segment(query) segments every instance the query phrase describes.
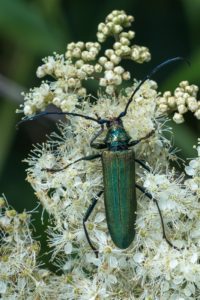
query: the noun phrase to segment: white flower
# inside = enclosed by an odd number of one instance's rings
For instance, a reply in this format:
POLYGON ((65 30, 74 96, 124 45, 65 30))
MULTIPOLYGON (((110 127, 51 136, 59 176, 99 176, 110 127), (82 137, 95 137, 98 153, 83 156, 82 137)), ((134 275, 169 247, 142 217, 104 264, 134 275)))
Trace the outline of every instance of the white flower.
MULTIPOLYGON (((189 110, 198 115, 197 87, 184 80, 173 93, 168 91, 160 95, 156 82, 148 80, 143 84, 132 99, 133 92, 138 86, 136 79, 123 90, 119 86, 130 78, 130 74, 120 64, 123 59, 130 59, 140 63, 150 60, 149 50, 145 47, 131 44, 135 33, 126 30, 134 19, 123 11, 114 10, 98 28, 97 35, 99 42, 85 42, 70 43, 65 54, 47 57, 37 71, 39 78, 49 74, 54 80, 45 82, 25 95, 25 103, 21 107, 26 115, 31 116, 44 109, 50 104, 54 104, 63 112, 69 112, 94 118, 114 119, 124 112, 123 124, 132 141, 141 140, 134 148, 135 158, 144 161, 151 171, 144 170, 136 160, 133 181, 145 188, 146 193, 136 192, 137 210, 126 212, 135 216, 137 221, 127 230, 134 240, 127 249, 120 249, 115 246, 109 232, 106 218, 104 193, 97 197, 100 192, 105 190, 102 168, 102 162, 100 158, 89 161, 80 159, 86 156, 103 152, 90 146, 91 140, 101 129, 100 123, 79 116, 67 115, 67 122, 58 126, 58 133, 51 134, 46 143, 41 146, 37 145, 26 160, 29 166, 27 180, 32 186, 39 201, 49 214, 48 239, 52 261, 63 274, 59 275, 40 268, 36 263, 40 245, 31 238, 31 233, 29 229, 30 220, 12 209, 6 208, 4 201, 0 203, 0 221, 2 233, 1 254, 1 273, 0 291, 5 299, 67 299, 71 300, 78 299, 117 299, 164 300, 197 299, 200 293, 200 240, 199 202, 200 188, 200 164, 199 157, 193 158, 184 169, 189 178, 170 167, 170 159, 177 157, 170 152, 171 144, 163 135, 164 131, 169 131, 165 119, 157 120, 161 113, 173 111, 176 123, 184 122, 183 115, 189 110), (99 57, 100 45, 110 36, 115 37, 117 41, 99 57), (94 80, 98 86, 95 95, 89 95, 85 84, 85 80, 94 80), (94 198, 98 201, 95 207, 91 206, 94 198), (153 135, 146 139, 142 138, 148 135, 153 130, 153 135), (130 105, 126 113, 126 105, 131 101, 130 105)), ((102 131, 95 142, 105 143, 109 128, 102 126, 102 131)), ((197 148, 200 157, 200 144, 197 148)), ((115 213, 116 206, 110 209, 115 213)))
POLYGON ((64 247, 64 251, 67 255, 68 254, 72 253, 73 247, 71 243, 69 241, 64 247))
POLYGON ((194 176, 199 170, 200 172, 200 159, 199 161, 197 160, 192 160, 191 162, 190 160, 189 166, 186 166, 185 169, 186 173, 191 176, 194 176))
POLYGON ((135 262, 140 264, 141 263, 144 261, 144 255, 145 254, 141 253, 137 252, 139 253, 134 254, 133 258, 135 262))
POLYGON ((7 285, 5 281, 0 281, 0 292, 1 294, 5 294, 7 289, 7 285))

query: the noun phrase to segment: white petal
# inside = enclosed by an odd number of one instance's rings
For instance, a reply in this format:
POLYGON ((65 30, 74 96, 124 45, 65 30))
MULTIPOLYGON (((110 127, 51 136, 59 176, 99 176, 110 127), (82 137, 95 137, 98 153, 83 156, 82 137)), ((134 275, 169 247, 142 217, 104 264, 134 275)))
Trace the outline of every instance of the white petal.
POLYGON ((103 231, 95 230, 95 234, 97 238, 98 239, 100 244, 105 245, 107 244, 107 236, 103 231))
POLYGON ((0 223, 2 226, 3 227, 9 226, 11 221, 11 219, 6 216, 4 216, 0 218, 0 223))
POLYGON ((197 160, 193 160, 192 161, 191 160, 189 164, 193 169, 194 167, 194 169, 198 167, 199 163, 197 160))
POLYGON ((177 285, 179 285, 183 282, 184 278, 183 276, 177 276, 173 279, 173 283, 177 285))
POLYGON ((190 259, 191 263, 193 263, 193 264, 197 262, 198 258, 198 254, 197 253, 193 253, 192 257, 190 259))
POLYGON ((178 265, 178 261, 175 259, 173 260, 171 260, 169 266, 170 264, 170 268, 173 269, 178 265))
POLYGON ((0 281, 0 293, 3 294, 5 293, 7 289, 7 285, 4 281, 0 281))
POLYGON ((184 292, 186 296, 190 296, 195 293, 195 286, 192 284, 190 283, 189 282, 184 290, 184 292))
POLYGON ((65 271, 69 271, 72 267, 72 261, 68 261, 63 265, 62 269, 65 271))
POLYGON ((186 166, 185 169, 185 171, 188 175, 193 176, 195 174, 195 170, 191 167, 190 166, 186 166))
POLYGON ((165 292, 169 290, 170 288, 170 286, 168 282, 166 281, 165 281, 162 286, 163 291, 165 292))
POLYGON ((193 191, 197 191, 198 189, 198 185, 193 179, 189 179, 185 181, 185 184, 188 185, 189 188, 193 191))
POLYGON ((138 253, 140 252, 136 253, 133 257, 133 258, 136 263, 140 263, 143 262, 144 258, 144 254, 142 253, 138 253))
POLYGON ((198 156, 200 157, 200 146, 197 147, 198 156))
POLYGON ((144 183, 144 187, 147 188, 151 186, 152 184, 151 180, 147 179, 146 179, 144 183))
POLYGON ((73 248, 71 242, 69 242, 65 245, 64 250, 64 251, 66 254, 70 254, 71 253, 73 248))
POLYGON ((118 266, 118 262, 116 258, 117 257, 111 256, 110 255, 109 260, 110 267, 115 268, 119 267, 118 266))
POLYGON ((106 281, 110 282, 108 283, 116 284, 117 283, 117 279, 116 276, 115 276, 111 274, 109 274, 106 281))
POLYGON ((100 223, 105 220, 105 214, 101 213, 97 213, 96 218, 95 216, 95 221, 96 223, 100 223))
POLYGON ((196 228, 195 228, 191 231, 190 236, 193 238, 200 238, 200 231, 198 225, 200 226, 200 224, 197 223, 196 226, 196 228))
POLYGON ((168 181, 165 175, 157 175, 156 174, 155 179, 156 184, 161 185, 159 184, 168 183, 168 181))

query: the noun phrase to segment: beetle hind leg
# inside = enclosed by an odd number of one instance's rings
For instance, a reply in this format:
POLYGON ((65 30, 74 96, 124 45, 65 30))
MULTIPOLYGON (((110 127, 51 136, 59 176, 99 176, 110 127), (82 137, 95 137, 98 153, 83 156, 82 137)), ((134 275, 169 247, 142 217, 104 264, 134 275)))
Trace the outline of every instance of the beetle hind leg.
POLYGON ((147 166, 145 161, 144 160, 134 159, 135 161, 136 162, 142 166, 143 168, 149 172, 151 171, 149 167, 147 166))
POLYGON ((170 247, 171 247, 175 249, 180 251, 181 250, 183 249, 181 247, 181 249, 179 248, 172 244, 172 243, 167 237, 165 230, 164 222, 163 220, 162 213, 157 200, 149 193, 145 190, 146 189, 140 186, 141 185, 136 184, 136 188, 137 188, 143 193, 151 200, 153 200, 157 207, 161 222, 162 229, 163 235, 163 237, 170 247))
POLYGON ((86 237, 87 240, 92 250, 94 251, 96 258, 98 258, 98 255, 99 253, 95 246, 93 245, 92 240, 91 242, 86 226, 85 222, 86 223, 94 208, 97 203, 98 199, 101 195, 103 192, 104 191, 100 191, 97 195, 98 196, 94 198, 93 197, 92 202, 88 208, 84 216, 83 221, 83 226, 86 237))

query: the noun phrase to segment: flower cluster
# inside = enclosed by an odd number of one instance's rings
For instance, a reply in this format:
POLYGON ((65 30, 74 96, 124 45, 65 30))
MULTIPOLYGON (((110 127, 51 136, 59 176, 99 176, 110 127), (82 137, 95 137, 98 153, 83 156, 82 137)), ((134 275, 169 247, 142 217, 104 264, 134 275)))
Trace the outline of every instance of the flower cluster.
MULTIPOLYGON (((113 10, 106 18, 105 23, 100 23, 98 27, 97 37, 100 42, 103 42, 110 36, 118 34, 122 32, 124 27, 125 28, 130 27, 132 22, 134 21, 134 17, 130 15, 128 17, 124 11, 113 10)), ((134 33, 131 33, 131 38, 135 37, 134 36, 134 33)))
POLYGON ((127 16, 124 11, 119 11, 115 10, 107 16, 105 23, 100 23, 98 27, 97 37, 99 42, 104 42, 109 36, 113 36, 117 39, 113 46, 113 50, 111 56, 113 63, 119 63, 122 58, 126 58, 131 59, 137 62, 142 63, 150 60, 151 56, 149 52, 148 48, 135 45, 131 45, 131 41, 135 36, 135 31, 130 31, 126 32, 122 30, 131 26, 131 24, 134 20, 133 16, 127 16))
POLYGON ((195 147, 197 151, 198 155, 198 157, 190 161, 189 166, 188 166, 185 168, 186 174, 192 177, 186 181, 186 183, 193 192, 197 194, 198 197, 200 197, 200 138, 198 141, 198 145, 199 146, 195 147))
MULTIPOLYGON (((84 62, 88 62, 96 60, 97 56, 98 55, 101 48, 100 44, 97 42, 94 43, 92 42, 83 43, 85 42, 79 42, 75 43, 73 42, 67 45, 67 50, 65 55, 67 59, 75 59, 76 61, 76 66, 79 67, 83 66, 84 64, 84 62)), ((88 74, 94 73, 93 72, 93 71, 89 73, 88 74)))
POLYGON ((59 108, 63 111, 72 111, 75 107, 78 102, 79 97, 84 97, 86 94, 86 89, 82 85, 82 81, 85 75, 86 76, 84 72, 80 72, 70 61, 66 60, 63 55, 59 55, 55 54, 54 56, 48 57, 44 59, 44 64, 38 68, 37 73, 37 77, 43 77, 47 75, 50 75, 57 80, 52 82, 48 81, 48 82, 43 81, 40 87, 36 87, 32 89, 27 93, 23 93, 25 101, 24 105, 20 105, 25 115, 28 116, 34 115, 38 111, 44 110, 49 104, 53 104, 59 108))
POLYGON ((191 111, 197 119, 200 119, 200 101, 197 101, 197 94, 199 89, 198 86, 194 85, 195 84, 189 85, 189 81, 183 81, 178 85, 180 86, 175 89, 173 96, 170 91, 168 91, 164 92, 162 96, 157 99, 158 106, 158 110, 163 113, 169 112, 173 112, 175 111, 173 118, 174 121, 179 124, 184 122, 184 118, 183 116, 187 111, 191 111))
MULTIPOLYGON (((136 161, 136 184, 144 187, 148 195, 137 191, 138 208, 136 222, 133 226, 134 240, 127 249, 118 249, 111 240, 106 221, 103 193, 99 194, 103 189, 102 163, 100 159, 88 161, 79 158, 102 152, 91 148, 90 141, 102 129, 99 141, 104 140, 108 130, 90 119, 76 116, 68 116, 68 122, 59 124, 59 133, 53 133, 45 144, 35 146, 28 158, 27 180, 32 186, 40 202, 49 214, 51 224, 48 229, 48 239, 51 250, 53 263, 64 273, 60 276, 51 274, 36 286, 43 287, 38 294, 42 299, 78 299, 83 300, 108 299, 125 300, 123 299, 156 300, 198 299, 200 292, 200 242, 199 217, 200 205, 199 201, 200 173, 199 157, 200 145, 197 146, 198 157, 191 160, 185 170, 190 179, 170 168, 171 150, 171 142, 164 138, 163 132, 169 130, 165 124, 166 119, 156 118, 169 110, 177 111, 182 115, 186 108, 196 113, 198 112, 196 99, 197 87, 183 81, 173 95, 167 92, 160 96, 156 82, 147 79, 141 86, 133 98, 126 115, 122 118, 124 126, 133 141, 154 132, 151 137, 142 141, 134 147, 136 159, 145 160, 151 171, 144 170, 136 161), (93 198, 97 198, 97 204, 86 224, 91 241, 100 252, 97 258, 87 241, 83 226, 83 220, 93 198)), ((43 82, 40 88, 36 88, 26 95, 23 110, 26 115, 32 115, 38 110, 43 110, 48 103, 53 103, 63 111, 74 112, 80 115, 111 119, 123 112, 133 92, 138 85, 136 80, 126 88, 114 93, 116 87, 129 78, 129 73, 119 64, 124 57, 140 62, 150 59, 148 51, 136 45, 130 47, 130 41, 134 36, 133 32, 123 32, 124 28, 129 27, 133 19, 122 11, 113 11, 98 28, 98 43, 69 43, 65 56, 56 56, 47 58, 37 72, 38 76, 50 75, 56 80, 52 83, 43 82), (99 86, 106 89, 98 89, 96 97, 89 96, 86 90, 84 99, 79 99, 84 80, 99 78, 99 86), (117 37, 112 49, 105 50, 104 55, 99 57, 100 45, 110 36, 117 37)), ((31 286, 31 291, 39 291, 31 286)), ((38 267, 34 265, 36 272, 38 267)), ((25 241, 30 241, 24 237, 25 241)))
POLYGON ((5 199, 1 197, 0 200, 0 232, 1 238, 0 251, 1 255, 0 260, 1 264, 0 283, 0 292, 2 299, 35 299, 46 296, 47 279, 50 274, 50 271, 40 268, 37 260, 36 260, 40 250, 40 246, 38 242, 34 240, 31 236, 32 233, 29 227, 30 225, 30 216, 27 212, 17 213, 13 208, 9 207, 5 199))
POLYGON ((97 35, 98 41, 85 43, 81 41, 68 44, 65 55, 61 55, 54 53, 54 55, 43 59, 43 64, 39 66, 36 73, 40 79, 48 75, 52 77, 55 81, 43 81, 40 87, 32 89, 27 93, 23 94, 25 101, 18 112, 22 111, 27 116, 32 116, 38 111, 44 110, 49 104, 53 104, 63 111, 73 111, 81 98, 85 98, 87 94, 87 90, 84 86, 84 82, 90 79, 96 81, 100 87, 102 87, 108 95, 113 95, 119 86, 125 81, 131 78, 129 71, 125 70, 120 64, 123 59, 127 59, 132 60, 138 63, 148 62, 151 57, 149 51, 146 47, 135 45, 131 45, 131 41, 136 34, 132 31, 123 31, 124 28, 130 27, 133 17, 129 16, 123 11, 115 11, 106 18, 105 23, 100 23, 97 35), (113 36, 115 40, 113 47, 104 51, 103 55, 100 54, 101 44, 108 36, 113 36), (103 34, 104 38, 100 38, 103 34))
MULTIPOLYGON (((176 248, 170 247, 163 237, 161 221, 156 205, 143 194, 137 193, 138 205, 135 239, 129 248, 124 250, 118 249, 112 242, 106 225, 105 210, 102 196, 98 199, 98 203, 87 223, 90 238, 99 251, 99 257, 96 258, 86 239, 82 225, 83 218, 92 200, 103 187, 102 168, 100 160, 89 162, 78 162, 59 172, 52 173, 45 170, 51 168, 62 168, 81 157, 93 153, 88 142, 97 130, 97 125, 83 119, 81 128, 78 118, 71 118, 71 126, 64 124, 60 124, 60 134, 53 134, 47 143, 36 147, 27 161, 29 166, 27 179, 34 189, 39 200, 51 216, 52 224, 48 230, 49 244, 52 249, 52 257, 56 265, 62 270, 66 277, 65 298, 70 299, 115 299, 119 300, 126 299, 195 299, 200 291, 199 280, 200 268, 198 263, 200 255, 199 246, 199 214, 200 206, 197 193, 197 187, 193 185, 199 183, 199 157, 192 160, 186 168, 186 172, 192 177, 184 181, 184 175, 178 175, 174 170, 170 171, 168 164, 168 146, 163 139, 159 123, 155 126, 151 116, 155 114, 154 95, 156 91, 152 89, 153 84, 145 84, 142 94, 153 94, 146 102, 140 102, 138 97, 136 104, 124 121, 125 126, 134 138, 145 135, 150 129, 160 128, 151 139, 136 146, 136 158, 146 159, 153 170, 149 173, 137 167, 136 171, 137 175, 136 182, 150 192, 157 201, 162 213, 167 238, 176 248), (140 117, 137 123, 136 116, 140 111, 140 117), (133 130, 134 123, 138 131, 133 130), (140 123, 141 117, 144 122, 140 123), (132 119, 136 121, 131 123, 132 119)), ((95 106, 95 112, 109 111, 111 115, 120 111, 123 105, 116 101, 102 98, 100 104, 95 106)), ((61 282, 56 289, 60 291, 61 282)), ((88 106, 83 111, 87 112, 88 106)))

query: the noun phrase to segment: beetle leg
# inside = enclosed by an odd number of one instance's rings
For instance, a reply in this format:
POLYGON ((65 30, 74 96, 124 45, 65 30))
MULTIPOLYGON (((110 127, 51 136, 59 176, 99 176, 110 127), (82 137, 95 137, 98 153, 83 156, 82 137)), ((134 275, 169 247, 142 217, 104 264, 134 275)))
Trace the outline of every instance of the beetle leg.
POLYGON ((133 159, 145 169, 149 172, 151 171, 149 167, 147 166, 145 161, 137 159, 133 159))
POLYGON ((128 144, 129 148, 131 146, 133 146, 139 143, 143 140, 147 139, 155 133, 155 130, 152 130, 152 131, 148 133, 148 134, 141 138, 137 140, 133 141, 128 144))
POLYGON ((162 213, 157 200, 149 193, 145 190, 146 189, 140 186, 141 185, 136 184, 136 188, 137 188, 143 193, 151 200, 153 200, 157 207, 161 222, 162 229, 163 235, 163 237, 168 244, 173 248, 180 251, 182 249, 180 249, 172 244, 168 239, 165 231, 164 221, 163 220, 162 213))
POLYGON ((106 144, 104 143, 94 143, 95 140, 101 135, 104 130, 104 126, 102 124, 101 127, 100 131, 97 132, 92 139, 90 143, 90 145, 92 148, 99 149, 103 149, 107 148, 106 144))
POLYGON ((84 223, 86 223, 94 208, 97 202, 99 197, 100 197, 103 192, 104 191, 100 191, 97 195, 97 198, 93 198, 92 201, 92 202, 88 208, 85 215, 83 219, 83 226, 86 237, 87 240, 92 250, 94 251, 96 258, 98 258, 98 253, 99 253, 98 251, 92 243, 89 236, 86 226, 86 224, 84 223))
POLYGON ((82 160, 88 160, 88 161, 98 158, 102 157, 101 156, 101 154, 93 154, 95 155, 91 155, 83 157, 82 157, 79 159, 59 169, 51 169, 45 168, 41 170, 43 170, 53 173, 61 171, 68 168, 69 166, 73 165, 73 164, 78 162, 82 160))

